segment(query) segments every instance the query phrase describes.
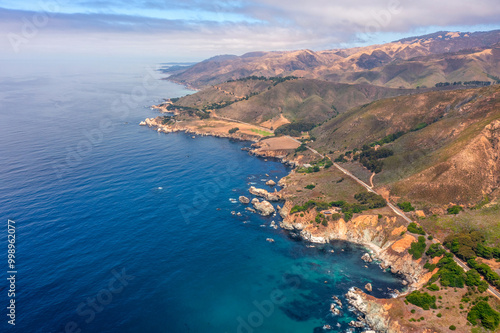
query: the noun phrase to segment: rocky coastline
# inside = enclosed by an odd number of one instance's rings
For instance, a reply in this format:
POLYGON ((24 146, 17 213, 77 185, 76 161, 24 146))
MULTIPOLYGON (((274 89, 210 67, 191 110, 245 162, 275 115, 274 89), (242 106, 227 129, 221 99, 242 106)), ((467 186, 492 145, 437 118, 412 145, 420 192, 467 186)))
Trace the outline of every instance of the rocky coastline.
MULTIPOLYGON (((279 191, 270 192, 252 186, 249 190, 250 194, 262 198, 262 202, 256 198, 249 202, 248 198, 240 197, 240 202, 253 205, 254 209, 247 207, 246 209, 265 216, 269 216, 275 212, 274 207, 268 201, 284 201, 284 205, 276 211, 283 218, 279 225, 284 229, 299 236, 304 242, 319 243, 326 243, 336 240, 342 240, 361 245, 369 250, 363 256, 364 262, 377 261, 381 269, 388 269, 404 278, 404 284, 408 285, 406 293, 417 289, 424 285, 430 278, 433 272, 428 272, 419 260, 415 261, 407 251, 412 241, 416 241, 415 237, 408 235, 400 239, 388 241, 386 235, 382 232, 384 228, 392 228, 391 234, 396 235, 407 229, 396 225, 396 217, 385 217, 381 222, 377 215, 363 214, 356 216, 348 223, 341 218, 322 229, 313 229, 308 221, 314 218, 314 212, 306 213, 304 218, 292 217, 290 213, 293 204, 284 193, 287 185, 286 179, 282 178, 278 183, 283 189, 279 191)), ((180 132, 200 136, 211 136, 241 141, 249 141, 254 142, 250 148, 246 149, 249 154, 263 158, 273 158, 289 166, 294 167, 301 164, 299 160, 292 158, 287 158, 289 151, 283 150, 266 151, 261 149, 260 136, 238 132, 230 133, 216 130, 198 129, 187 123, 177 122, 173 124, 163 124, 160 117, 146 119, 139 124, 148 127, 162 133, 171 133, 180 132)), ((361 314, 357 322, 353 322, 352 326, 369 327, 377 332, 401 332, 398 322, 391 319, 384 304, 384 300, 380 300, 365 293, 361 290, 353 287, 346 295, 346 299, 353 308, 361 314)))

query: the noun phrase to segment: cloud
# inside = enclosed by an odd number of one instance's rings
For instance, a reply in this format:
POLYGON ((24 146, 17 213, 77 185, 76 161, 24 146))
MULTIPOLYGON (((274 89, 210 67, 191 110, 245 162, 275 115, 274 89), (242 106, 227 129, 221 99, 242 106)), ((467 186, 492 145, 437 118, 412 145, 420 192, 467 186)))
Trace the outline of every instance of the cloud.
MULTIPOLYGON (((478 0, 474 2, 461 0, 423 0, 416 2, 397 0, 352 0, 348 1, 328 0, 299 1, 279 0, 202 1, 198 0, 175 1, 165 0, 93 0, 76 2, 60 0, 43 0, 40 4, 52 5, 53 10, 45 12, 49 17, 48 23, 36 28, 38 32, 22 45, 24 50, 50 52, 80 52, 103 51, 136 54, 140 51, 172 53, 174 49, 178 55, 205 57, 216 54, 233 53, 239 54, 255 50, 275 50, 308 48, 315 49, 332 48, 340 45, 348 46, 360 41, 370 43, 377 42, 388 36, 402 36, 411 35, 431 27, 438 29, 459 26, 464 28, 487 24, 500 28, 500 9, 495 0, 478 0)), ((22 35, 26 25, 37 15, 44 15, 44 11, 38 3, 0 1, 0 5, 11 9, 0 9, 0 29, 4 36, 22 35)), ((4 37, 4 43, 10 40, 4 37)))

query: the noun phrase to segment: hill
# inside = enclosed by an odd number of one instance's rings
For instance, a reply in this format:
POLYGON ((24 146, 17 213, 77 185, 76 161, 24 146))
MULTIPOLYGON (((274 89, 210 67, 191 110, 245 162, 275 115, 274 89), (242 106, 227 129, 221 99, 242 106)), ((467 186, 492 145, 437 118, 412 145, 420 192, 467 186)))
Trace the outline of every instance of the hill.
POLYGON ((294 122, 305 122, 313 124, 319 124, 354 107, 383 98, 416 92, 412 90, 384 88, 365 84, 353 85, 335 83, 311 79, 284 78, 268 79, 261 77, 251 77, 214 85, 191 95, 186 96, 174 101, 174 105, 206 110, 211 110, 213 115, 234 119, 263 126, 276 128, 283 123, 294 122))
POLYGON ((379 100, 351 110, 329 121, 313 130, 313 134, 317 139, 313 147, 326 152, 335 152, 334 156, 375 143, 393 151, 393 155, 383 159, 383 170, 375 176, 376 185, 386 187, 392 197, 401 197, 427 205, 447 205, 451 203, 472 206, 482 200, 485 196, 496 197, 500 183, 500 85, 490 87, 462 90, 429 92, 425 93, 379 100))
POLYGON ((277 76, 293 76, 320 79, 342 83, 368 83, 396 88, 402 87, 413 88, 420 86, 430 87, 440 82, 467 81, 475 80, 482 81, 490 80, 495 81, 492 77, 500 77, 498 44, 500 40, 500 30, 495 31, 467 33, 457 32, 440 32, 423 36, 408 38, 385 44, 354 48, 319 51, 304 50, 275 52, 252 52, 240 56, 228 55, 211 58, 189 67, 173 71, 168 79, 181 84, 198 88, 205 87, 231 80, 254 75, 270 77, 277 76))

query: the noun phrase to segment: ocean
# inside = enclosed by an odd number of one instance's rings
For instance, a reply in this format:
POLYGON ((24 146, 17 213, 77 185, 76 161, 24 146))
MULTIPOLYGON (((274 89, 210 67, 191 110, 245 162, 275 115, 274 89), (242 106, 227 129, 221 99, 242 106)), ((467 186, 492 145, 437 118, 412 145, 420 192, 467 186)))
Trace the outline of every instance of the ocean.
POLYGON ((375 297, 390 297, 390 289, 402 287, 400 278, 380 269, 376 263, 365 264, 359 257, 366 251, 359 246, 341 242, 312 247, 280 229, 270 228, 272 221, 279 224, 279 216, 263 217, 244 210, 245 206, 232 200, 248 193, 250 185, 270 189, 263 183, 268 179, 278 180, 290 172, 284 165, 251 156, 240 149, 251 144, 210 137, 192 137, 183 133, 163 134, 137 124, 145 118, 159 115, 149 107, 165 98, 181 96, 193 92, 160 78, 156 64, 105 64, 93 66, 62 64, 19 66, 2 72, 0 79, 0 218, 2 225, 0 239, 0 268, 3 277, 0 285, 1 331, 6 332, 230 332, 320 332, 325 323, 335 328, 331 332, 344 332, 357 315, 348 309, 343 295, 353 286, 361 288, 370 281, 375 297), (15 296, 9 297, 8 238, 8 219, 15 221, 15 296), (330 314, 331 296, 337 296, 345 303, 340 316, 330 314), (8 323, 8 307, 12 298, 16 300, 15 327, 8 323))

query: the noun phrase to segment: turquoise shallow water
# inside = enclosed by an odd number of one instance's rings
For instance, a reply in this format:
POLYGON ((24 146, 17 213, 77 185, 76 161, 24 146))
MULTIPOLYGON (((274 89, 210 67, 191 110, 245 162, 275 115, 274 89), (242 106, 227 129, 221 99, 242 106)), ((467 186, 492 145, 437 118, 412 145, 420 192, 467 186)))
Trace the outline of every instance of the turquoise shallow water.
MULTIPOLYGON (((348 322, 357 316, 344 307, 341 317, 328 314, 332 295, 341 297, 352 286, 362 287, 369 281, 375 286, 374 295, 388 298, 388 288, 401 288, 400 280, 372 264, 364 267, 361 248, 340 242, 321 247, 308 247, 285 232, 268 227, 277 217, 264 218, 244 211, 244 206, 228 200, 246 194, 251 183, 267 188, 262 180, 282 178, 289 171, 281 164, 252 157, 240 149, 250 144, 208 137, 193 138, 183 134, 159 134, 138 124, 143 118, 157 115, 147 107, 165 97, 179 96, 190 92, 181 87, 162 80, 144 66, 109 66, 93 69, 66 67, 4 73, 0 80, 0 208, 0 220, 4 226, 9 218, 17 222, 17 332, 64 332, 68 327, 85 332, 313 332, 328 322, 337 331, 346 331, 348 322), (231 211, 243 212, 241 217, 231 215, 231 211), (274 238, 274 243, 266 242, 266 238, 274 238)), ((7 305, 6 286, 4 282, 0 287, 0 303, 7 305)), ((0 262, 6 262, 6 251, 0 251, 0 262)), ((3 319, 0 331, 11 329, 3 319)), ((0 248, 6 248, 6 237, 1 237, 0 248)))

